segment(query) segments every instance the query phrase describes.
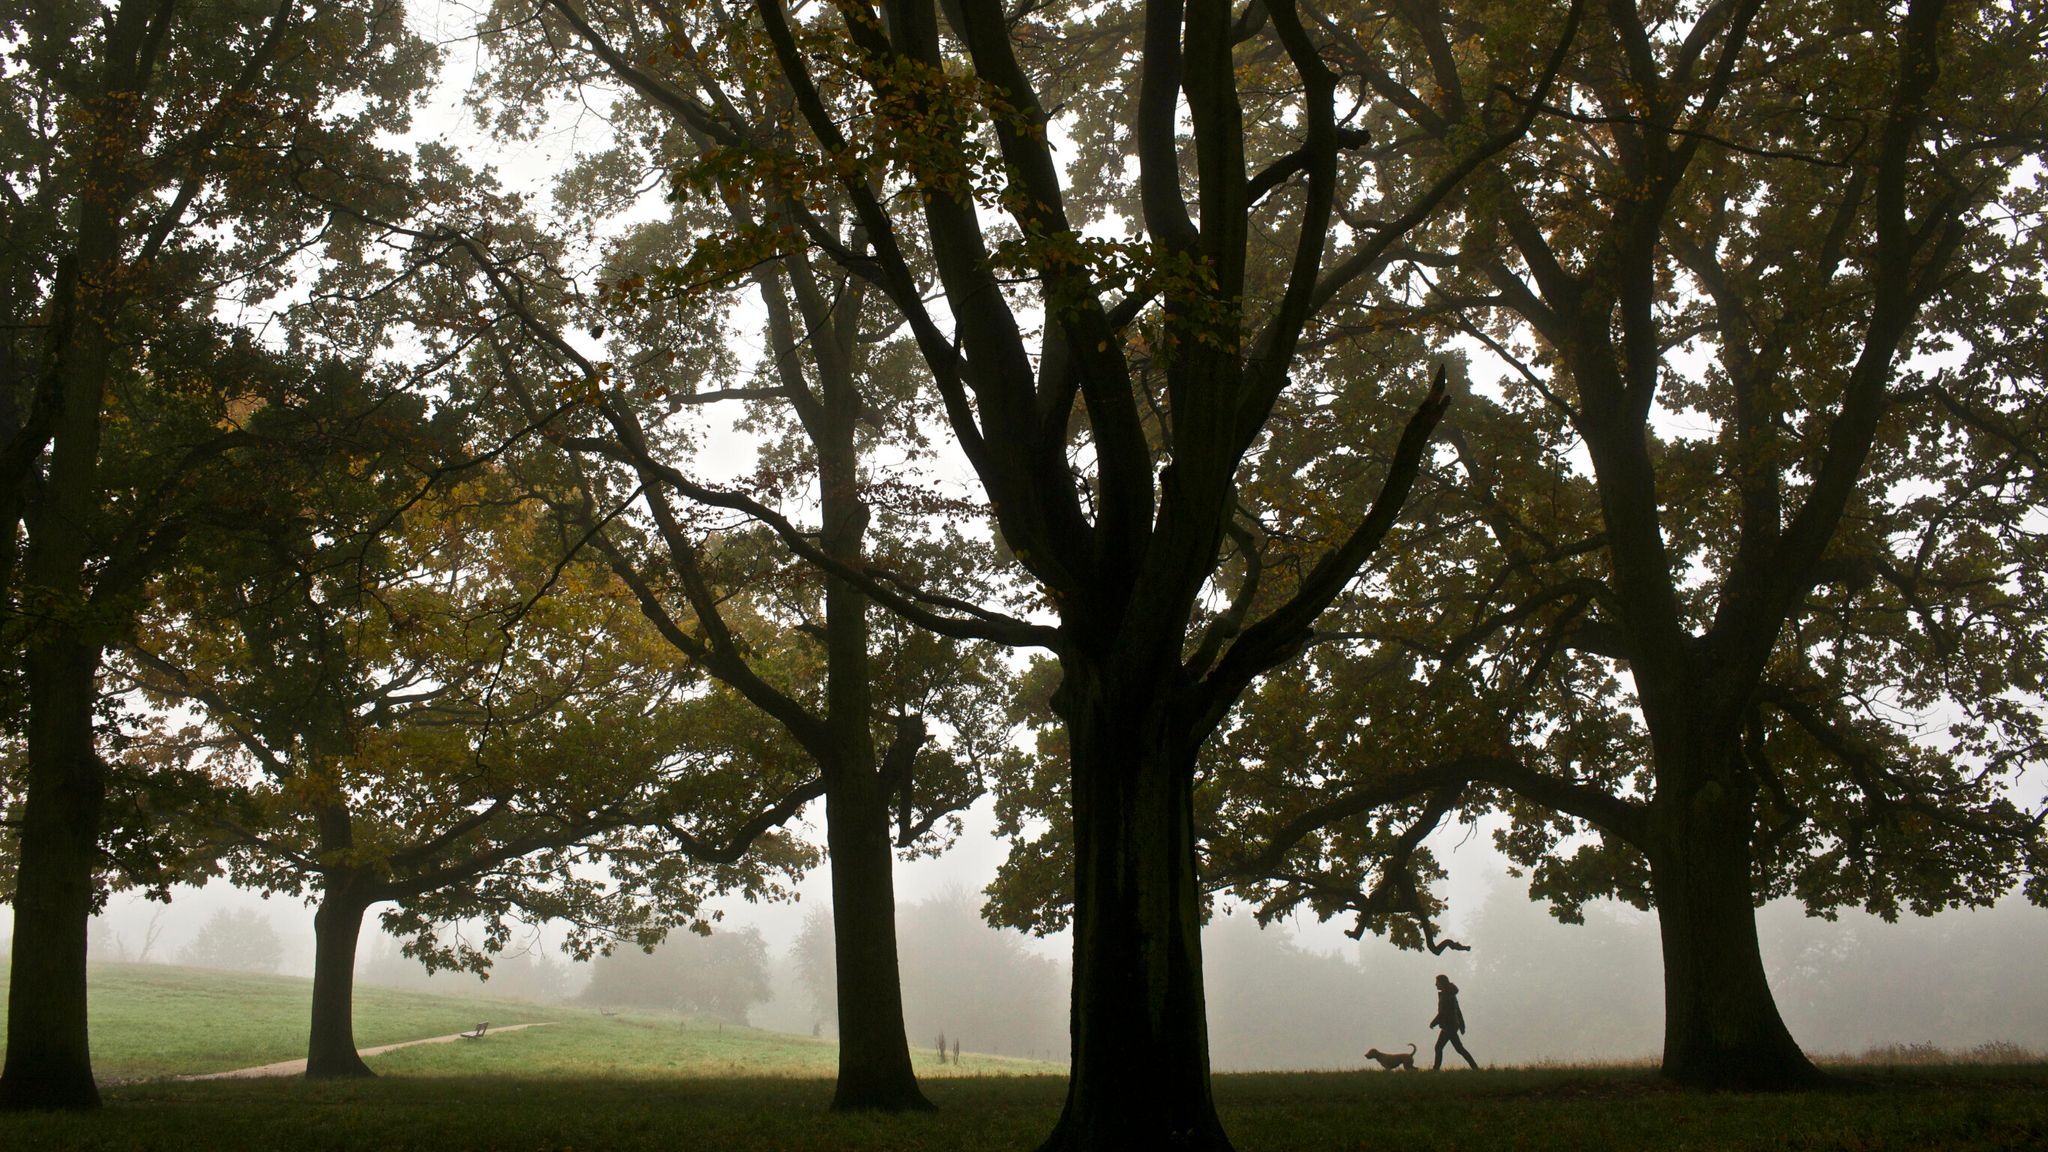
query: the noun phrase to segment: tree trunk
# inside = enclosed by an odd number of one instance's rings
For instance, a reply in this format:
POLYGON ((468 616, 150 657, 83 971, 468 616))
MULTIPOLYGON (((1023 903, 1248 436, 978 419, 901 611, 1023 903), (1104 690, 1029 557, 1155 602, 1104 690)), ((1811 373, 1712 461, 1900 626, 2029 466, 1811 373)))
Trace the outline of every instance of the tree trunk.
POLYGON ((93 906, 105 773, 95 744, 94 721, 105 618, 95 619, 89 571, 95 551, 92 527, 101 513, 98 474, 99 423, 114 344, 105 324, 118 304, 106 285, 117 277, 118 234, 112 199, 81 208, 76 285, 61 277, 57 287, 67 295, 52 305, 58 343, 49 366, 58 396, 41 493, 27 502, 27 546, 11 606, 31 605, 24 663, 28 688, 27 781, 14 902, 16 912, 5 1068, 0 1073, 0 1108, 92 1108, 100 1102, 91 1072, 87 1026, 87 925, 93 906), (62 322, 75 306, 82 314, 77 324, 62 322))
POLYGON ((336 1079, 374 1076, 357 1052, 352 1026, 352 992, 359 935, 367 903, 346 890, 346 882, 338 890, 331 888, 323 897, 315 916, 316 950, 306 1078, 311 1079, 336 1079))
POLYGON ((1040 1152, 1103 1152, 1158 1148, 1226 1150, 1231 1146, 1216 1114, 1211 1089, 1201 951, 1193 799, 1195 749, 1176 724, 1165 691, 1150 693, 1146 699, 1113 699, 1069 665, 1059 704, 1070 738, 1075 861, 1072 1056, 1069 1089, 1062 1116, 1040 1152))
MULTIPOLYGON (((837 576, 826 577, 827 671, 825 723, 832 747, 818 759, 827 783, 827 839, 832 871, 840 1051, 834 1110, 932 1111, 913 1071, 903 1012, 894 903, 891 782, 883 779, 871 728, 875 719, 866 594, 837 576)), ((821 547, 837 560, 859 568, 864 562, 864 536, 871 515, 862 497, 855 429, 861 401, 850 366, 858 330, 858 293, 848 293, 831 312, 806 268, 791 266, 789 276, 804 311, 823 400, 803 418, 818 454, 821 507, 821 547)), ((796 343, 785 329, 777 338, 785 357, 795 357, 796 343)))
POLYGON ((1659 805, 1650 860, 1653 892, 1659 917, 1665 975, 1666 1017, 1663 1073, 1688 1087, 1759 1090, 1811 1087, 1826 1078, 1804 1055, 1780 1017, 1763 968, 1753 901, 1751 836, 1754 819, 1749 792, 1736 780, 1712 779, 1697 788, 1679 790, 1670 805, 1659 805))
POLYGON ((887 804, 883 798, 847 794, 860 789, 841 787, 827 794, 827 837, 831 864, 840 1049, 837 1085, 832 1104, 833 1110, 931 1111, 913 1070, 904 1021, 899 972, 893 884, 893 853, 887 804))
POLYGON ((29 683, 28 784, 21 820, 5 1068, 0 1073, 0 1108, 91 1109, 100 1103, 88 1054, 87 935, 93 900, 99 826, 105 794, 104 773, 94 746, 93 722, 99 650, 63 630, 45 640, 32 640, 26 664, 29 683))

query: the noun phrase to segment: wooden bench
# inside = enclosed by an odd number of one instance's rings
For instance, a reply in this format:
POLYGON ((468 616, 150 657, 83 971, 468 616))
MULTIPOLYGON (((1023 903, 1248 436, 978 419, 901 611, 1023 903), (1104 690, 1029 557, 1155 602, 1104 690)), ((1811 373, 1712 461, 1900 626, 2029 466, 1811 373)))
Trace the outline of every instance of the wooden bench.
POLYGON ((460 1038, 471 1039, 481 1038, 486 1032, 489 1026, 489 1021, 483 1021, 477 1025, 474 1031, 459 1033, 460 1038))

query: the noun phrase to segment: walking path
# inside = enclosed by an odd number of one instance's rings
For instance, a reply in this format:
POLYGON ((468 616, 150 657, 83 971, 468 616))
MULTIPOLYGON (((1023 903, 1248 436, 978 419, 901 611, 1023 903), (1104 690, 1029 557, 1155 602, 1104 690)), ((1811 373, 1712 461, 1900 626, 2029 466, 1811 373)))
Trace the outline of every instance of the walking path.
MULTIPOLYGON (((174 1078, 183 1081, 276 1077, 300 1075, 305 1072, 307 1061, 301 1058, 263 1065, 213 1073, 185 1075, 174 1078)), ((464 1037, 459 1033, 360 1049, 360 1055, 367 1057, 417 1045, 454 1042, 464 1037)), ((548 1022, 492 1026, 485 1037, 532 1027, 545 1026, 548 1022)))

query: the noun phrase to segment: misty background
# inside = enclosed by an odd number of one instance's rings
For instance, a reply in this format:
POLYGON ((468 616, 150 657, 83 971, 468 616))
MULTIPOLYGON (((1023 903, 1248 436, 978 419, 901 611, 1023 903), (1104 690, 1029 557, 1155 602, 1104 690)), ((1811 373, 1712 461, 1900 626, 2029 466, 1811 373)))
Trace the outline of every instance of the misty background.
MULTIPOLYGON (((1483 1065, 1653 1059, 1663 1032, 1659 949, 1654 916, 1609 901, 1588 904, 1585 925, 1561 925, 1515 881, 1485 835, 1452 827, 1432 839, 1450 872, 1448 934, 1473 950, 1433 956, 1343 935, 1344 924, 1293 918, 1261 929, 1244 907, 1223 902, 1203 935, 1212 1057, 1217 1070, 1356 1068, 1366 1047, 1430 1053, 1437 972, 1460 985, 1469 1047, 1483 1065)), ((1851 910, 1832 922, 1807 917, 1794 901, 1774 902, 1758 915, 1766 965, 1785 1021, 1809 1053, 1852 1055, 1894 1046, 1932 1045, 1958 1053, 1992 1043, 2048 1051, 2048 912, 2011 897, 1994 908, 1885 922, 1851 910)), ((805 878, 795 903, 762 905, 729 898, 710 938, 678 933, 651 956, 631 947, 586 964, 566 959, 545 927, 516 940, 485 983, 463 973, 428 974, 382 933, 366 930, 357 966, 361 983, 623 1010, 673 1011, 715 1023, 833 1036, 828 864, 805 878)), ((1066 1055, 1070 940, 989 928, 979 917, 980 895, 1004 849, 979 809, 951 853, 898 864, 898 922, 906 1021, 913 1047, 931 1047, 941 1032, 968 1051, 1063 1060, 1066 1055)), ((91 926, 95 961, 155 962, 309 976, 312 965, 311 910, 287 898, 261 898, 219 883, 178 891, 169 906, 118 893, 91 926)), ((0 941, 11 932, 11 913, 0 908, 0 941)))

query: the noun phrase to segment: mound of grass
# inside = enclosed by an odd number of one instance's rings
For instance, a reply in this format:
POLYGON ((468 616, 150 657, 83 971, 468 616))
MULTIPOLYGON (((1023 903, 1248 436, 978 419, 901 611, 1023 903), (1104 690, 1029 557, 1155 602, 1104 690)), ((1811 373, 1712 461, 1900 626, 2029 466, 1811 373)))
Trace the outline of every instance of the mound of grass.
POLYGON ((1817 1058, 1820 1063, 1833 1066, 1870 1067, 1949 1065, 2006 1065, 2043 1063, 2048 1056, 2008 1041, 1990 1041, 1965 1049, 1946 1049, 1930 1042, 1897 1043, 1874 1046, 1858 1054, 1831 1055, 1817 1058))

